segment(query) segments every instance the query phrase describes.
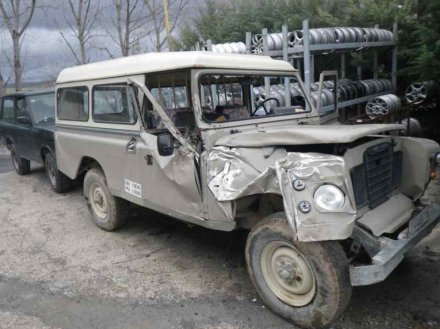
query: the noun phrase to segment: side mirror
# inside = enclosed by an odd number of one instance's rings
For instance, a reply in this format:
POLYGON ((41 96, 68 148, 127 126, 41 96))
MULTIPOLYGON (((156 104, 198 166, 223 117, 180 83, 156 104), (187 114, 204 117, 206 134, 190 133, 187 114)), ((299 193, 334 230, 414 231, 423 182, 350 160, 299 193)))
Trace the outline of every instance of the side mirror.
POLYGON ((31 125, 31 121, 28 117, 24 116, 20 116, 16 118, 17 123, 20 124, 25 125, 29 125, 29 126, 31 125))
POLYGON ((174 139, 170 133, 164 133, 157 136, 157 146, 158 152, 160 156, 169 156, 173 154, 174 152, 174 139))

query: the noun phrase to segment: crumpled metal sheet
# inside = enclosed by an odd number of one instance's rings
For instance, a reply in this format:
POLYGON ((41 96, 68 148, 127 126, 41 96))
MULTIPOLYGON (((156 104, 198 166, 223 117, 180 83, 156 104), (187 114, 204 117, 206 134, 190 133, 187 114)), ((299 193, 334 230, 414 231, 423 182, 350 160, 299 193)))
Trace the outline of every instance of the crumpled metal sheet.
POLYGON ((243 159, 238 149, 231 149, 224 147, 217 147, 212 149, 208 158, 208 166, 207 175, 208 185, 218 201, 229 201, 234 200, 243 196, 262 193, 275 193, 280 194, 280 190, 276 175, 275 167, 268 167, 265 171, 261 172, 243 159))
MULTIPOLYGON (((198 160, 192 152, 184 152, 181 148, 177 148, 171 156, 159 156, 155 147, 151 147, 144 152, 152 155, 155 162, 158 166, 157 170, 154 170, 154 166, 150 167, 154 174, 149 183, 152 189, 159 189, 166 192, 166 199, 159 193, 155 193, 151 190, 148 199, 159 204, 165 204, 170 208, 181 211, 181 212, 201 218, 203 217, 203 203, 197 164, 198 160)), ((152 146, 157 144, 157 137, 153 135, 141 132, 141 137, 144 141, 146 145, 152 146)))
POLYGON ((289 153, 285 160, 277 162, 276 166, 278 179, 282 193, 284 206, 287 217, 290 224, 296 234, 296 238, 301 241, 341 240, 348 238, 352 232, 356 216, 356 212, 354 204, 354 198, 351 194, 350 183, 347 179, 344 157, 317 153, 289 153), (338 186, 345 193, 345 203, 341 210, 330 212, 318 208, 314 203, 313 197, 316 189, 325 183, 338 186), (312 205, 312 209, 309 213, 305 214, 298 210, 298 204, 302 201, 307 201, 312 205), (302 191, 297 191, 292 188, 292 184, 295 179, 300 179, 305 182, 306 188, 302 191))
POLYGON ((346 177, 345 164, 343 157, 317 153, 288 153, 285 158, 274 161, 273 165, 269 166, 263 171, 256 170, 242 155, 239 149, 232 149, 225 147, 214 147, 208 158, 208 186, 218 201, 230 201, 245 196, 254 194, 273 193, 282 195, 286 214, 295 239, 302 241, 312 241, 335 240, 348 238, 351 234, 355 219, 356 213, 353 200, 346 177), (341 188, 347 197, 343 209, 336 212, 327 212, 317 208, 313 202, 314 190, 324 183, 331 183, 341 188), (309 201, 312 205, 312 209, 308 214, 304 214, 299 211, 297 206, 300 201, 309 201), (292 183, 294 179, 302 179, 306 184, 306 188, 302 191, 293 190, 292 183))
POLYGON ((201 216, 202 206, 202 201, 200 183, 197 172, 197 168, 195 164, 196 160, 193 153, 184 153, 179 150, 173 155, 171 160, 162 168, 163 175, 168 178, 169 181, 174 183, 176 191, 180 191, 179 195, 185 196, 185 199, 192 204, 194 204, 194 208, 198 208, 200 212, 198 216, 201 216), (193 188, 196 184, 197 189, 193 188))

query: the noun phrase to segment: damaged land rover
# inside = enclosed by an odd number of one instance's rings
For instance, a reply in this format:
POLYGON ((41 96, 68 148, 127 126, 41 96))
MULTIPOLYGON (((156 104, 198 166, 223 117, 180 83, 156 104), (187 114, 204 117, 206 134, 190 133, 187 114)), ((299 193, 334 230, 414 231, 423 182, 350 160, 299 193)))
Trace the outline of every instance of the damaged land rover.
POLYGON ((140 55, 64 69, 57 79, 56 151, 58 168, 72 180, 84 174, 84 195, 92 217, 100 228, 110 231, 117 229, 127 220, 127 205, 131 202, 187 222, 218 230, 231 231, 238 228, 250 229, 245 252, 248 272, 263 302, 272 310, 300 327, 323 328, 334 322, 348 304, 353 286, 374 284, 385 279, 402 260, 406 252, 430 232, 440 219, 440 207, 424 207, 420 199, 430 181, 435 178, 440 146, 431 140, 401 136, 402 126, 398 124, 340 125, 336 122, 337 113, 320 114, 307 94, 297 71, 288 63, 261 56, 203 53, 199 51, 140 55), (294 94, 290 85, 294 85, 303 92, 294 94))

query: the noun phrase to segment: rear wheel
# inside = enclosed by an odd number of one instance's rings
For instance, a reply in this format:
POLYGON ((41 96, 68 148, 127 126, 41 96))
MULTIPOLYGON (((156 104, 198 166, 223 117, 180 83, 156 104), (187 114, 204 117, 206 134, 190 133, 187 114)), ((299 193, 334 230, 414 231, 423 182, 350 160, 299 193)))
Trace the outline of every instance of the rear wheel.
POLYGON ((292 232, 283 213, 279 213, 269 217, 254 227, 249 235, 246 246, 246 257, 248 272, 256 288, 264 303, 276 313, 289 320, 299 327, 308 328, 325 328, 332 324, 344 310, 350 300, 352 288, 349 280, 348 261, 340 244, 335 241, 313 242, 301 242, 293 241, 292 232))
POLYGON ((71 180, 61 172, 57 168, 56 161, 54 157, 50 152, 45 155, 45 166, 47 175, 52 188, 55 192, 60 193, 66 192, 70 187, 71 180))
POLYGON ((102 229, 108 231, 112 231, 117 229, 127 222, 128 202, 112 195, 108 187, 104 174, 101 169, 96 167, 89 170, 86 174, 84 180, 84 193, 87 203, 90 212, 96 225, 102 229))
POLYGON ((13 165, 15 170, 18 175, 25 175, 29 174, 30 170, 30 161, 26 159, 20 157, 14 145, 13 144, 10 148, 10 152, 13 165))

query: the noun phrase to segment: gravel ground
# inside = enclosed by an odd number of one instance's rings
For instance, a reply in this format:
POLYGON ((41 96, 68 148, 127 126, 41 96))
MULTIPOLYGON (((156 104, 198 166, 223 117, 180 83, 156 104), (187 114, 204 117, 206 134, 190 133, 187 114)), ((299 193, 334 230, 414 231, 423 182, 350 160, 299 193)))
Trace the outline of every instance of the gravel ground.
MULTIPOLYGON (((145 209, 133 208, 129 223, 118 232, 110 233, 102 231, 92 224, 79 187, 64 195, 58 195, 52 192, 41 168, 37 168, 28 176, 19 177, 13 172, 0 174, 0 328, 106 328, 193 328, 222 329, 245 328, 294 328, 291 324, 278 317, 262 305, 249 281, 245 268, 243 255, 246 233, 241 231, 226 233, 189 226, 145 209)), ((355 288, 349 307, 333 328, 384 328, 391 329, 414 328, 440 328, 440 226, 415 249, 409 253, 408 257, 385 282, 372 286, 355 288)), ((426 202, 437 202, 440 198, 440 184, 436 182, 429 189, 426 202)))
POLYGON ((0 174, 14 170, 13 167, 13 165, 11 159, 9 155, 0 155, 0 174))

